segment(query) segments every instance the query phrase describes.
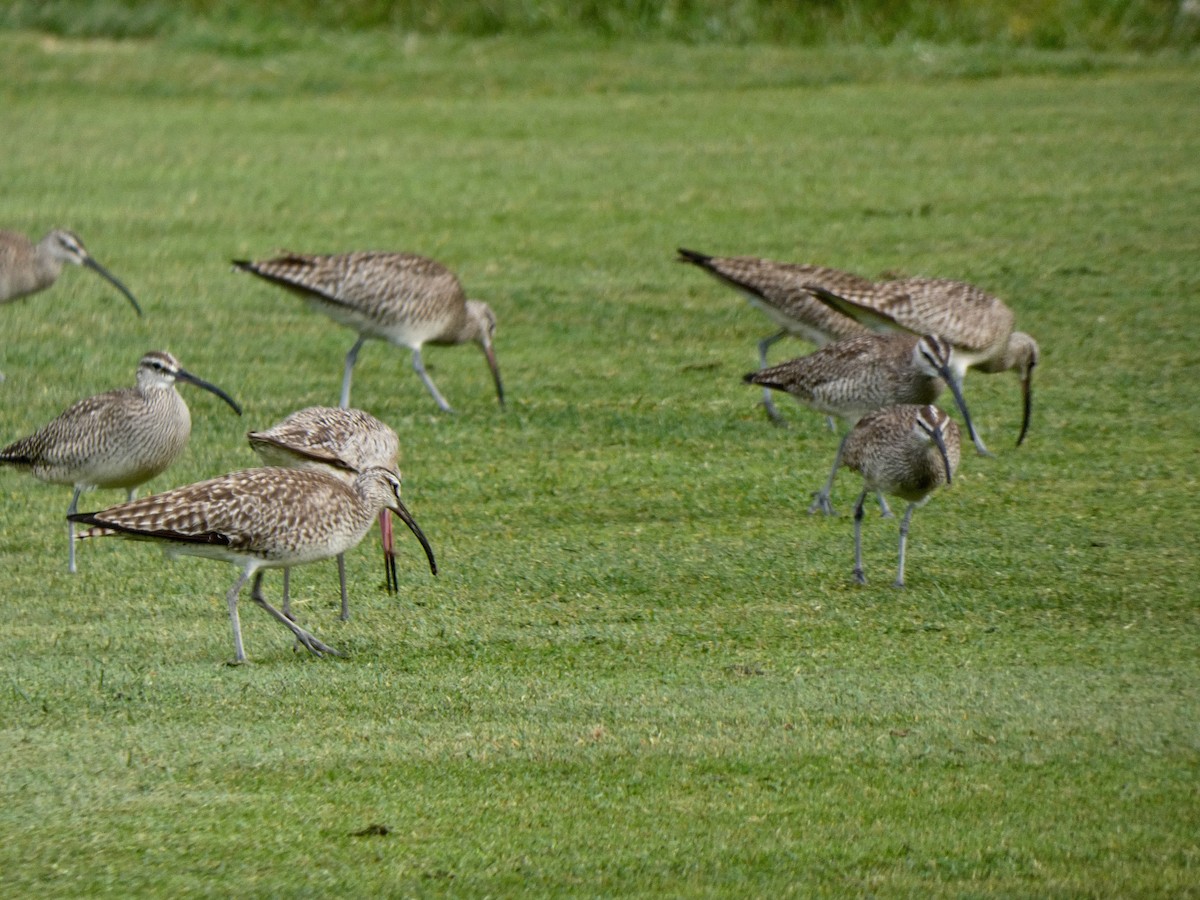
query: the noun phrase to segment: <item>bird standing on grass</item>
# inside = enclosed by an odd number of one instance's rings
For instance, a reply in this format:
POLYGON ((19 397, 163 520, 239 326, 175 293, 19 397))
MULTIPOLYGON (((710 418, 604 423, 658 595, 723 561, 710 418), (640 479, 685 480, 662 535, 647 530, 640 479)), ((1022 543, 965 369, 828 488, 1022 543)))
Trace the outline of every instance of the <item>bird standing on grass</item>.
POLYGON ((906 547, 911 518, 916 507, 924 504, 937 487, 950 484, 960 461, 960 433, 957 425, 944 411, 933 405, 898 405, 875 411, 861 419, 848 435, 843 447, 843 465, 862 474, 865 484, 857 500, 854 513, 855 555, 854 579, 859 583, 867 583, 863 566, 861 533, 864 501, 868 492, 874 491, 899 497, 909 504, 900 524, 897 575, 894 586, 904 587, 906 547))
POLYGON ((400 498, 400 476, 384 467, 368 467, 349 483, 325 471, 268 467, 232 473, 96 512, 71 515, 71 521, 92 526, 80 534, 80 539, 112 535, 160 543, 170 555, 188 555, 227 561, 242 569, 226 596, 234 642, 236 665, 246 661, 237 607, 240 591, 253 575, 251 599, 294 633, 296 640, 315 655, 339 654, 271 605, 260 593, 263 569, 295 566, 329 558, 357 545, 381 511, 390 510, 400 517, 423 545, 433 574, 438 573, 432 548, 400 498))
POLYGON ((504 392, 493 345, 497 319, 487 303, 468 299, 457 276, 439 262, 415 254, 384 252, 357 252, 328 255, 287 254, 260 262, 235 260, 232 265, 300 295, 315 309, 358 333, 358 338, 346 356, 339 406, 349 407, 352 372, 362 345, 373 338, 412 350, 412 366, 442 411, 453 411, 427 373, 422 358, 422 345, 455 345, 473 341, 482 348, 493 376, 500 406, 504 407, 504 392))
MULTIPOLYGON (((291 414, 268 430, 248 433, 247 438, 252 448, 267 466, 317 469, 352 482, 357 474, 373 465, 394 470, 398 469, 399 439, 393 430, 378 419, 361 410, 326 407, 308 407, 291 414)), ((384 552, 387 590, 392 594, 398 590, 394 544, 390 514, 386 509, 380 512, 379 521, 384 552)), ((337 554, 341 597, 341 620, 349 620, 344 554, 337 554)), ((283 612, 290 617, 290 588, 289 569, 284 568, 283 612)))
MULTIPOLYGON (((98 488, 121 488, 132 501, 137 487, 165 471, 182 453, 190 438, 191 420, 187 405, 175 388, 178 381, 188 382, 217 395, 241 416, 241 407, 222 389, 188 372, 167 351, 151 351, 138 362, 135 387, 111 391, 80 400, 35 433, 0 449, 0 464, 25 470, 41 481, 75 487, 67 515, 75 514, 81 492, 98 488)), ((69 547, 68 572, 76 573, 74 525, 69 523, 69 547)))
MULTIPOLYGON (((871 411, 899 404, 932 404, 948 383, 967 422, 971 421, 965 401, 952 380, 950 368, 952 347, 937 335, 868 334, 827 345, 811 354, 744 376, 745 382, 787 392, 801 402, 820 412, 843 419, 852 426, 871 411)), ((849 432, 840 442, 827 482, 815 495, 808 512, 832 514, 831 492, 849 437, 849 432)), ((880 503, 885 515, 890 514, 881 494, 880 503)))
POLYGON ((43 290, 53 285, 59 276, 65 263, 77 264, 91 269, 110 282, 129 300, 138 316, 143 315, 140 306, 128 288, 90 255, 79 236, 63 228, 49 231, 36 245, 21 233, 0 229, 0 304, 4 304, 43 290))

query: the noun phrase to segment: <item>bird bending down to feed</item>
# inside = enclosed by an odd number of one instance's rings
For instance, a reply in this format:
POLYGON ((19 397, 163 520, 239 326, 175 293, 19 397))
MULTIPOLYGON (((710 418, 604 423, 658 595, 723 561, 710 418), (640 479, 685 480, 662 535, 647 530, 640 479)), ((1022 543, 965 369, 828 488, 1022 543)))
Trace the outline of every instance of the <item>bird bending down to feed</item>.
MULTIPOLYGON (((1039 358, 1039 346, 1030 335, 1014 330, 1015 318, 1011 309, 999 299, 968 283, 946 279, 906 278, 876 283, 868 289, 853 288, 834 289, 815 283, 810 285, 813 295, 841 313, 853 317, 875 331, 903 331, 915 334, 936 333, 953 345, 953 382, 960 390, 967 368, 992 373, 1015 370, 1020 378, 1023 398, 1022 422, 1017 442, 1019 447, 1028 432, 1032 409, 1031 373, 1039 358)), ((975 430, 968 421, 969 434, 979 454, 991 455, 975 430)))
POLYGON ((843 464, 863 475, 864 485, 856 503, 854 512, 855 558, 854 579, 859 583, 866 583, 862 557, 862 525, 864 500, 869 490, 899 497, 909 504, 900 524, 896 586, 904 587, 906 546, 910 523, 914 509, 925 503, 934 490, 943 485, 949 485, 960 461, 960 434, 957 424, 943 411, 934 405, 898 405, 878 410, 862 418, 851 431, 844 445, 843 464))
MULTIPOLYGON (((184 370, 174 356, 165 351, 146 352, 137 365, 135 387, 111 391, 82 399, 30 436, 14 442, 0 450, 0 465, 10 465, 27 471, 41 481, 75 487, 67 515, 75 514, 81 492, 98 488, 121 488, 132 501, 137 487, 165 471, 181 454, 189 441, 191 422, 188 406, 175 388, 178 381, 188 382, 217 395, 241 416, 241 407, 220 388, 184 370)), ((69 572, 76 573, 74 525, 69 523, 69 572)))
POLYGON ((137 301, 127 287, 91 256, 80 238, 72 232, 64 229, 52 229, 36 245, 23 234, 7 230, 0 230, 0 305, 49 288, 59 276, 65 263, 77 264, 91 269, 110 282, 129 300, 140 318, 142 311, 137 301))
POLYGON ((6 303, 53 286, 65 263, 72 263, 92 269, 116 287, 130 302, 140 317, 142 311, 137 301, 127 287, 91 256, 80 238, 72 232, 64 229, 53 229, 34 245, 24 234, 0 229, 0 303, 6 303))
POLYGON ((289 253, 264 261, 235 260, 232 265, 304 297, 312 307, 359 334, 346 358, 339 406, 349 407, 352 372, 361 346, 371 338, 412 350, 412 366, 443 412, 453 411, 426 372, 421 353, 424 344, 447 345, 475 342, 481 347, 491 370, 500 405, 504 407, 504 392, 493 345, 496 319, 488 304, 467 298, 458 277, 439 262, 414 254, 386 252, 356 252, 328 255, 289 253))
MULTIPOLYGON (((811 354, 744 376, 745 382, 787 392, 799 401, 822 413, 842 419, 850 426, 875 410, 900 404, 931 404, 948 384, 966 421, 971 422, 969 410, 951 375, 952 347, 937 335, 869 334, 826 345, 811 354)), ((833 513, 830 495, 849 437, 849 432, 840 442, 830 474, 824 486, 815 495, 808 512, 833 513)), ((890 514, 881 494, 880 503, 885 515, 890 514)))
POLYGON ((71 521, 92 526, 80 534, 80 539, 115 534, 125 538, 162 543, 169 555, 189 555, 232 562, 241 569, 226 597, 233 636, 236 664, 246 662, 237 607, 240 591, 253 575, 251 599, 289 629, 303 646, 316 655, 337 652, 283 614, 261 595, 263 569, 295 566, 333 557, 357 545, 381 511, 390 510, 401 518, 422 544, 434 575, 437 571, 433 550, 401 499, 399 474, 384 467, 370 467, 357 474, 352 482, 319 470, 267 467, 241 471, 181 487, 95 513, 74 513, 71 521))
MULTIPOLYGON (((820 266, 788 263, 750 256, 716 257, 679 247, 678 261, 692 264, 724 283, 743 293, 751 305, 762 311, 780 330, 760 340, 758 344, 760 370, 768 367, 768 349, 786 335, 793 335, 820 347, 832 342, 869 333, 867 328, 816 299, 806 285, 815 283, 840 292, 866 288, 872 284, 870 280, 848 272, 820 266)), ((769 416, 777 425, 783 422, 768 388, 763 389, 763 405, 769 416)))
MULTIPOLYGON (((319 469, 351 483, 357 474, 373 465, 394 470, 398 467, 399 441, 395 431, 375 417, 361 410, 326 407, 309 407, 293 413, 267 430, 248 433, 247 437, 251 447, 268 466, 319 469)), ((389 511, 380 512, 379 521, 384 552, 387 590, 392 594, 398 590, 393 536, 389 511)), ((337 558, 341 595, 341 620, 349 619, 344 554, 338 553, 337 558)), ((289 570, 284 568, 283 613, 290 616, 289 570)))

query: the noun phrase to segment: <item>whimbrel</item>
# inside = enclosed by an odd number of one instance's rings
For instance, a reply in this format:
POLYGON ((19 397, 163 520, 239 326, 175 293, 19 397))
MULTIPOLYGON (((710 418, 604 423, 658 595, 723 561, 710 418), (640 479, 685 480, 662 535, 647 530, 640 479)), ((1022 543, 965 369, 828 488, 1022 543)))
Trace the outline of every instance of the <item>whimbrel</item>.
POLYGON ((23 234, 7 230, 0 230, 0 305, 43 290, 52 286, 60 274, 65 263, 72 263, 92 269, 120 290, 133 306, 138 316, 143 315, 140 306, 128 288, 90 255, 79 237, 66 229, 52 229, 36 245, 23 234))
MULTIPOLYGON (((35 433, 0 450, 0 465, 11 465, 28 471, 41 481, 75 486, 68 514, 74 514, 82 491, 100 488, 126 489, 128 498, 132 501, 137 487, 164 471, 181 455, 189 439, 191 423, 188 407, 175 388, 176 381, 188 382, 216 394, 241 416, 241 407, 223 390, 183 369, 175 358, 165 350, 146 353, 137 364, 135 387, 111 391, 80 400, 35 433)), ((69 524, 69 572, 76 573, 74 526, 69 524)))
POLYGON ((864 501, 868 492, 873 491, 898 496, 909 504, 900 524, 896 586, 904 586, 906 543, 912 514, 916 507, 925 503, 934 490, 943 485, 949 485, 960 461, 960 438, 958 426, 945 412, 932 405, 899 405, 878 410, 865 416, 851 431, 845 443, 843 457, 846 466, 859 472, 864 477, 864 487, 857 500, 854 516, 855 552, 854 579, 861 584, 866 582, 863 566, 861 533, 864 501))
MULTIPOLYGON (((363 410, 326 407, 309 407, 293 413, 269 429, 246 434, 250 445, 267 466, 320 469, 350 481, 360 472, 373 465, 396 470, 399 453, 399 440, 394 430, 363 410)), ((379 521, 384 550, 387 590, 394 594, 398 588, 390 514, 385 508, 380 514, 379 521)), ((339 553, 337 557, 341 594, 341 620, 349 619, 344 554, 339 553)), ((283 613, 290 616, 289 570, 284 568, 283 613)))
POLYGON ((65 263, 72 263, 92 269, 116 287, 131 303, 138 315, 142 315, 141 308, 128 288, 90 255, 79 237, 66 229, 54 229, 47 233, 37 244, 33 244, 24 234, 0 229, 0 303, 6 303, 53 286, 65 263))
MULTIPOLYGON (((957 404, 967 422, 971 421, 964 399, 951 377, 952 348, 949 343, 935 335, 914 336, 905 334, 868 334, 826 345, 813 353, 745 376, 746 382, 786 392, 817 411, 842 419, 851 427, 864 416, 878 409, 906 403, 930 403, 938 397, 945 385, 949 384, 957 404)), ((849 438, 848 432, 839 445, 829 477, 823 488, 816 493, 808 512, 833 512, 829 496, 849 438)), ((881 506, 887 515, 886 502, 881 499, 881 506)))
POLYGON ((358 338, 346 356, 340 406, 349 407, 351 378, 359 350, 368 339, 378 339, 412 350, 412 366, 443 412, 453 411, 425 370, 421 351, 423 344, 452 345, 473 341, 481 346, 491 369, 500 405, 504 407, 504 393, 493 345, 496 319, 488 304, 467 298, 458 277, 442 264, 419 255, 387 252, 355 252, 330 255, 287 253, 276 258, 257 262, 236 259, 232 265, 303 296, 313 308, 358 333, 358 338))
MULTIPOLYGON (((763 312, 780 330, 758 342, 760 369, 768 368, 768 349, 787 334, 799 337, 819 347, 832 342, 868 333, 868 329, 816 299, 806 285, 816 283, 838 292, 867 288, 872 284, 870 280, 841 270, 811 265, 788 263, 750 256, 716 257, 679 247, 677 260, 695 265, 720 281, 742 292, 751 304, 763 312)), ((783 422, 768 388, 763 389, 763 404, 770 418, 778 424, 783 422)))
POLYGON ((79 535, 83 538, 111 535, 161 543, 170 555, 191 555, 231 562, 242 568, 226 598, 233 632, 236 664, 246 661, 236 603, 242 588, 253 575, 252 600, 292 631, 298 641, 315 655, 338 653, 272 606, 260 593, 263 569, 295 566, 336 556, 358 544, 381 511, 389 508, 399 516, 422 543, 434 575, 437 571, 433 550, 401 500, 399 474, 384 467, 369 467, 348 482, 325 471, 270 467, 239 471, 96 512, 71 515, 71 521, 93 526, 79 535))
MULTIPOLYGON (((946 279, 924 278, 906 278, 876 283, 869 288, 835 288, 817 283, 810 285, 813 295, 840 312, 853 317, 876 331, 901 330, 916 334, 936 333, 950 342, 954 349, 952 369, 955 384, 961 387, 966 370, 972 368, 989 373, 1016 370, 1021 382, 1023 401, 1022 423, 1017 442, 1018 447, 1027 435, 1032 409, 1031 375, 1040 355, 1038 345, 1030 335, 1014 330, 1014 313, 1003 301, 968 283, 946 279)), ((971 439, 981 454, 990 455, 982 440, 968 422, 971 439)))

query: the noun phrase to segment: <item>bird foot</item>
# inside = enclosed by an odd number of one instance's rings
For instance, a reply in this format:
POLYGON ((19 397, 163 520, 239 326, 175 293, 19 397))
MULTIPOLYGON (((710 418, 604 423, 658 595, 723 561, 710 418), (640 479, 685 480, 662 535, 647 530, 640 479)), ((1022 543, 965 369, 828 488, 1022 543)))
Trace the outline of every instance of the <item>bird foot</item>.
POLYGON ((814 515, 819 511, 826 515, 834 515, 834 510, 830 501, 829 495, 823 491, 819 491, 813 495, 814 499, 808 510, 809 515, 814 515))
POLYGON ((892 585, 895 588, 900 589, 904 589, 906 586, 904 581, 900 579, 896 579, 892 585))
POLYGON ((340 652, 321 641, 313 635, 298 626, 295 633, 297 641, 313 654, 319 658, 326 654, 337 656, 342 656, 340 652))
POLYGON ((764 402, 763 407, 769 419, 775 426, 787 429, 789 425, 786 419, 778 412, 777 408, 764 402))
POLYGON ((853 576, 856 583, 861 584, 866 584, 867 580, 863 569, 857 567, 853 572, 853 576))

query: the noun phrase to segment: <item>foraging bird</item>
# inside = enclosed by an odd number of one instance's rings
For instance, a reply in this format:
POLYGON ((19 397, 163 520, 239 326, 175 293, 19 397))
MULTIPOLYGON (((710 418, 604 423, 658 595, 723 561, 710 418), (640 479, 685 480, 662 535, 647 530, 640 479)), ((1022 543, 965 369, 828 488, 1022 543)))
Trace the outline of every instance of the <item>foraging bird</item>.
MULTIPOLYGON (((961 390, 963 378, 968 367, 991 373, 1016 370, 1020 379, 1023 397, 1023 415, 1017 445, 1023 442, 1030 423, 1032 407, 1031 374, 1039 359, 1039 346, 1030 335, 1014 330, 1015 317, 1011 309, 999 299, 970 284, 946 279, 906 278, 876 283, 869 288, 852 287, 839 289, 816 283, 808 285, 813 295, 841 313, 851 316, 876 331, 904 331, 915 334, 936 333, 951 343, 954 349, 953 382, 961 390)), ((982 440, 968 421, 970 436, 980 454, 991 455, 982 440)))
POLYGON ((910 523, 914 509, 925 503, 934 490, 943 485, 949 485, 960 461, 960 436, 957 424, 943 411, 932 405, 897 405, 869 413, 852 429, 845 443, 843 457, 844 465, 860 473, 864 479, 864 487, 857 500, 854 516, 855 552, 854 578, 860 584, 867 583, 863 567, 861 534, 864 500, 870 490, 900 497, 909 503, 899 528, 898 571, 894 586, 904 587, 906 546, 910 523))
POLYGON ((382 252, 355 252, 331 255, 287 254, 261 262, 234 260, 233 265, 302 296, 315 309, 358 333, 358 338, 346 356, 340 406, 349 407, 351 378, 359 350, 368 339, 378 339, 412 350, 412 366, 442 411, 453 412, 425 370, 421 352, 423 344, 452 345, 473 341, 482 348, 493 376, 500 405, 504 407, 504 393, 493 345, 497 319, 487 303, 468 299, 457 276, 439 262, 414 254, 382 252))
MULTIPOLYGON (((969 428, 971 419, 964 399, 951 377, 952 347, 938 335, 868 334, 826 345, 811 354, 744 376, 745 382, 787 392, 799 401, 818 411, 841 419, 851 426, 872 411, 900 404, 924 404, 933 402, 948 383, 969 428)), ((828 480, 816 494, 808 512, 833 513, 830 494, 849 439, 849 432, 840 442, 828 480)), ((888 515, 886 502, 881 499, 881 506, 888 515)))
POLYGON ((65 263, 72 263, 92 269, 116 287, 130 301, 138 315, 143 315, 140 306, 128 288, 90 255, 79 237, 71 231, 59 229, 49 231, 35 246, 24 234, 0 229, 0 303, 6 303, 53 286, 65 263))
MULTIPOLYGON (((787 263, 749 256, 716 257, 679 247, 677 260, 695 265, 720 281, 744 293, 751 305, 762 311, 780 330, 758 342, 760 369, 768 368, 767 352, 772 345, 789 334, 803 339, 819 347, 835 341, 869 333, 867 328, 816 299, 806 285, 816 283, 842 293, 871 286, 871 280, 843 271, 819 266, 787 263)), ((782 425, 783 420, 775 406, 770 389, 763 388, 763 405, 772 421, 782 425)))
POLYGON ((33 244, 24 234, 0 229, 0 304, 7 303, 48 288, 54 284, 61 272, 64 263, 72 263, 92 269, 120 290, 133 306, 138 316, 142 316, 141 308, 129 289, 90 255, 79 237, 70 230, 54 229, 47 233, 37 244, 33 244))
MULTIPOLYGON (((357 474, 374 465, 396 471, 399 452, 399 438, 389 426, 362 410, 325 407, 309 407, 293 413, 269 429, 246 434, 250 445, 267 466, 320 469, 352 483, 357 474)), ((392 594, 398 590, 394 545, 389 512, 383 509, 379 518, 384 553, 387 590, 392 594)), ((337 556, 341 595, 341 620, 349 620, 344 553, 337 556)), ((289 570, 284 568, 283 613, 290 616, 289 570)))
POLYGON ((252 600, 292 631, 298 641, 315 655, 339 654, 271 605, 261 594, 262 570, 306 564, 340 554, 357 545, 381 511, 393 510, 421 542, 434 575, 438 572, 433 550, 400 498, 400 478, 396 472, 383 467, 368 467, 348 482, 325 471, 271 467, 240 471, 182 487, 94 513, 75 513, 70 520, 92 527, 80 534, 80 539, 110 535, 161 543, 169 555, 189 555, 232 562, 242 570, 226 597, 232 627, 236 664, 246 662, 237 607, 240 590, 253 575, 252 600))
MULTIPOLYGON (((188 382, 217 395, 241 416, 241 407, 221 389, 183 369, 175 358, 165 350, 146 353, 137 364, 135 387, 111 391, 80 400, 35 433, 0 450, 0 465, 9 465, 26 470, 43 482, 75 486, 67 516, 75 513, 81 492, 98 488, 119 488, 127 490, 127 497, 132 501, 137 487, 163 472, 181 455, 190 437, 191 421, 188 407, 175 388, 178 381, 188 382)), ((74 526, 69 524, 69 573, 76 573, 74 526)))

